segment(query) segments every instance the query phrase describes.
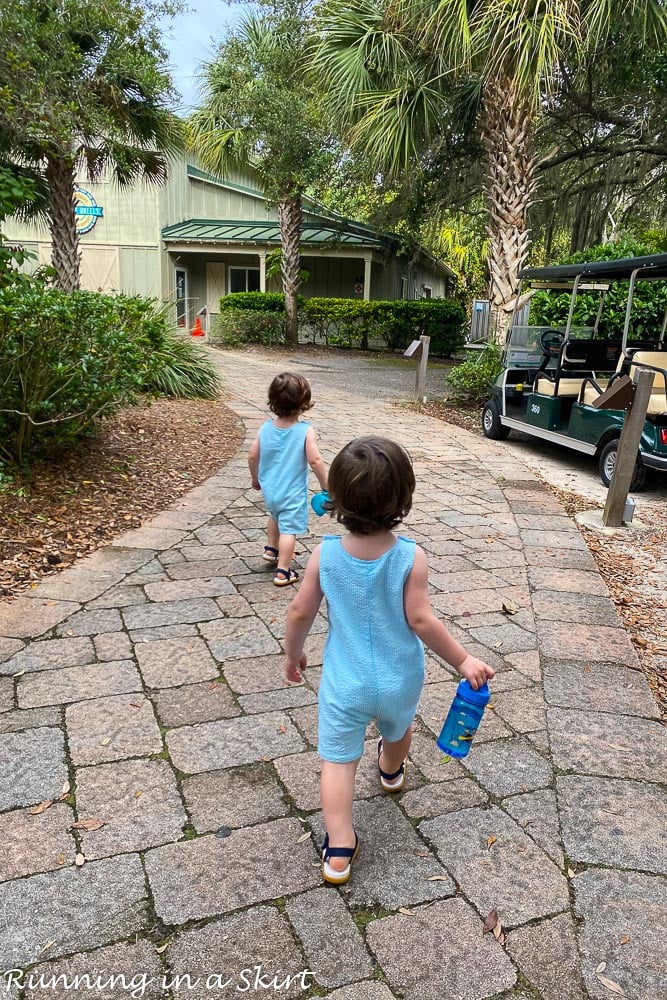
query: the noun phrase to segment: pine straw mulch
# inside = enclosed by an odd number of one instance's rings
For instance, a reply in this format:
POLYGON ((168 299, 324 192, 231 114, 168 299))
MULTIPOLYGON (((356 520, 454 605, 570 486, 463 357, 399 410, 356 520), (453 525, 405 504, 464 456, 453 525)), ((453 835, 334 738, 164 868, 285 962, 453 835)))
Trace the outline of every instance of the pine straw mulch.
POLYGON ((28 475, 18 477, 0 492, 0 598, 11 599, 43 578, 57 572, 129 529, 139 526, 214 473, 235 454, 245 434, 240 419, 220 401, 187 400, 162 398, 125 409, 100 425, 94 436, 59 454, 35 460, 28 475))
MULTIPOLYGON (((651 529, 623 531, 611 536, 602 536, 582 526, 578 525, 638 655, 640 663, 663 717, 667 718, 667 578, 667 508, 657 503, 651 503, 649 516, 651 529)), ((430 401, 425 404, 411 403, 402 404, 417 411, 479 434, 482 434, 479 408, 459 408, 443 401, 430 401)), ((544 486, 559 499, 570 516, 600 505, 578 494, 558 488, 542 478, 544 486)))

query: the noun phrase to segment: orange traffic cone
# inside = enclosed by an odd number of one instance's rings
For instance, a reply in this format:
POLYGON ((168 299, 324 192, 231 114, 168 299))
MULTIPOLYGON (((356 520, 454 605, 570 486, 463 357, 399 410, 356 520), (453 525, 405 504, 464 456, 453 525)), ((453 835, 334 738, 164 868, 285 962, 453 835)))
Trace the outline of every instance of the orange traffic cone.
POLYGON ((195 325, 191 332, 191 336, 205 336, 205 332, 202 327, 201 322, 199 317, 197 315, 195 325))

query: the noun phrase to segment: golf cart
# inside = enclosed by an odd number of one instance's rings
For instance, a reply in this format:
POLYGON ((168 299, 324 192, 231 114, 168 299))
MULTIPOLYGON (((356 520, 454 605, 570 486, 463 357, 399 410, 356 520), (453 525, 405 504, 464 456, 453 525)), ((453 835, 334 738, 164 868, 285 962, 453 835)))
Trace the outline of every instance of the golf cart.
POLYGON ((645 322, 633 321, 633 300, 637 281, 667 281, 667 253, 652 256, 524 269, 520 274, 512 322, 503 354, 503 368, 482 411, 483 434, 492 439, 506 438, 513 429, 595 457, 602 482, 608 487, 613 474, 625 410, 604 405, 610 390, 623 376, 633 377, 639 368, 654 371, 652 390, 631 489, 640 489, 645 483, 648 469, 667 471, 667 313, 656 318, 655 329, 647 331, 645 322), (564 327, 526 325, 522 320, 530 298, 538 288, 570 292, 569 313, 564 327), (625 322, 621 339, 606 337, 599 332, 608 288, 619 282, 627 284, 625 322), (573 322, 577 294, 593 291, 600 294, 599 305, 591 326, 576 326, 573 322))

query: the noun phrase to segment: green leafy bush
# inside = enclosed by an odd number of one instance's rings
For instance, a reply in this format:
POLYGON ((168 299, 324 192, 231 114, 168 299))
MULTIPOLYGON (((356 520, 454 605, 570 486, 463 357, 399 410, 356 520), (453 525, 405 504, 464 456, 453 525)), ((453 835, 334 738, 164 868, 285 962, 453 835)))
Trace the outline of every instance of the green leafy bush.
MULTIPOLYGON (((412 340, 423 334, 431 338, 430 349, 432 354, 447 356, 461 347, 464 341, 465 311, 459 303, 446 299, 387 301, 312 297, 299 300, 299 320, 302 337, 334 346, 366 349, 372 344, 381 344, 391 350, 404 350, 412 340)), ((216 342, 228 345, 251 342, 268 344, 284 342, 284 332, 270 323, 264 326, 243 318, 242 311, 252 312, 253 318, 259 313, 275 316, 284 312, 284 296, 278 293, 249 292, 229 294, 220 300, 220 316, 214 336, 216 342)))
POLYGON ((143 383, 142 389, 175 397, 194 399, 216 399, 219 395, 221 387, 221 379, 217 369, 205 352, 196 344, 189 340, 178 339, 171 335, 167 335, 160 346, 153 351, 151 368, 143 383))
POLYGON ((157 350, 163 345, 166 331, 166 315, 147 300, 122 296, 112 297, 89 292, 65 293, 34 280, 13 284, 0 289, 0 449, 7 457, 22 463, 37 439, 74 437, 82 433, 96 417, 109 415, 120 406, 134 401, 144 385, 150 382, 159 366, 157 350))
MULTIPOLYGON (((644 339, 658 333, 667 307, 667 285, 663 282, 638 282, 635 287, 631 325, 629 337, 630 341, 644 339)), ((645 256, 659 251, 662 244, 659 232, 652 238, 647 232, 644 242, 626 238, 593 247, 565 259, 558 263, 574 263, 621 259, 626 257, 645 256)), ((600 337, 621 341, 623 332, 628 290, 627 282, 612 283, 606 295, 599 325, 600 337)), ((557 293, 553 291, 536 292, 531 301, 530 324, 564 327, 567 321, 571 297, 569 293, 557 293)), ((600 302, 600 292, 579 292, 576 299, 572 322, 574 326, 594 326, 600 302)))
POLYGON ((478 356, 465 360, 449 372, 447 376, 447 383, 454 389, 455 395, 464 401, 474 405, 484 402, 488 397, 490 388, 502 370, 501 355, 501 349, 498 345, 489 343, 478 356))
POLYGON ((230 310, 243 310, 280 313, 284 312, 284 295, 280 293, 257 292, 247 292, 231 293, 222 297, 219 301, 220 313, 230 310))
MULTIPOLYGON (((268 346, 285 342, 285 311, 278 312, 271 310, 264 312, 251 308, 235 308, 223 310, 214 322, 211 332, 211 342, 217 345, 231 347, 252 343, 268 346)), ((260 293, 237 293, 242 294, 262 294, 260 293)))

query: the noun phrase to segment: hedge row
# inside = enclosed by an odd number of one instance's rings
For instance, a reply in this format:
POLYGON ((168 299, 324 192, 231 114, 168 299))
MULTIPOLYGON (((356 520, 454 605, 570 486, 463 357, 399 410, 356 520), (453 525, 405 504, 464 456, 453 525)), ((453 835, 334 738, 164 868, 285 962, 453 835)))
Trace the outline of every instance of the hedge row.
MULTIPOLYGON (((352 299, 312 297, 299 299, 299 317, 301 337, 334 346, 367 349, 372 343, 393 350, 404 350, 412 340, 424 334, 431 338, 430 349, 433 354, 448 355, 460 348, 464 342, 465 311, 459 303, 445 299, 419 300, 371 301, 352 299)), ((284 341, 284 296, 278 293, 249 292, 229 294, 220 299, 220 317, 213 337, 223 344, 256 342, 268 344, 284 341)))

